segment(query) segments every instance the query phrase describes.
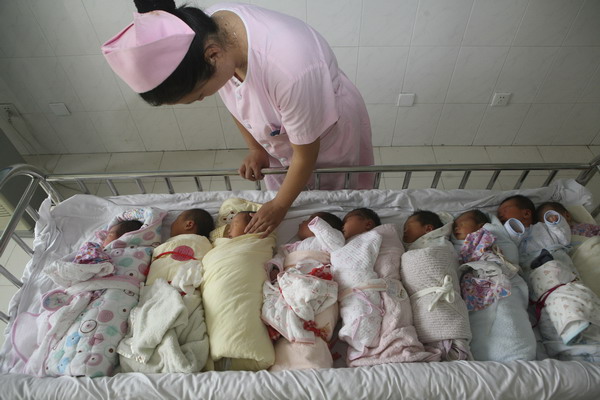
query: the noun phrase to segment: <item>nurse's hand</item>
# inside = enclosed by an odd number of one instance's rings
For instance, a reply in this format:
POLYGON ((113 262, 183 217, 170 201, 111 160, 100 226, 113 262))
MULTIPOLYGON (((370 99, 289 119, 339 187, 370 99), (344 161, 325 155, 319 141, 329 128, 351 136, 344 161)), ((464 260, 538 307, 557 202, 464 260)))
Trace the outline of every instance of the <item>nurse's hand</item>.
POLYGON ((288 207, 277 204, 277 198, 264 204, 256 213, 252 214, 252 218, 246 227, 245 233, 263 233, 261 238, 264 238, 274 231, 284 218, 287 213, 288 207))
POLYGON ((265 150, 261 148, 256 149, 251 149, 246 157, 238 171, 240 176, 245 179, 252 181, 262 180, 264 176, 260 171, 264 168, 269 168, 269 159, 268 154, 265 150))

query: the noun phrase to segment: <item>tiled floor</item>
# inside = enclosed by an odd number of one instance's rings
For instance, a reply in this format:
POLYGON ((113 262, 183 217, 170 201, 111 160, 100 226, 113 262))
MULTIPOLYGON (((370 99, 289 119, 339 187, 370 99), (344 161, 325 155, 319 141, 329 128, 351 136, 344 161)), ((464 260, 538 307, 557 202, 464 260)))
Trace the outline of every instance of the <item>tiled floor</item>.
MULTIPOLYGON (((205 169, 221 169, 238 168, 245 154, 245 150, 221 150, 217 151, 192 151, 61 155, 26 156, 27 162, 54 173, 98 172, 205 169)), ((600 146, 528 146, 514 147, 492 146, 441 146, 437 147, 387 147, 375 148, 375 161, 377 165, 400 164, 492 163, 565 162, 586 162, 600 154, 600 146)), ((12 241, 0 259, 0 263, 20 278, 28 259, 27 254, 12 241)), ((401 189, 404 178, 404 173, 386 173, 381 182, 381 189, 401 189)), ((8 302, 17 289, 0 276, 0 309, 6 310, 8 302)), ((463 172, 443 173, 437 188, 444 189, 458 188, 463 172)), ((521 172, 503 172, 493 189, 506 190, 512 188, 521 172)), ((413 173, 409 188, 422 188, 431 186, 433 173, 413 173)), ((471 175, 466 188, 479 188, 487 186, 491 172, 479 172, 471 175)), ((147 179, 143 181, 146 192, 167 193, 167 187, 162 180, 147 179)), ((201 182, 204 190, 225 190, 223 178, 203 178, 201 182)), ((176 191, 196 191, 196 186, 192 179, 173 179, 173 185, 176 191)), ((117 189, 123 194, 139 193, 138 185, 131 181, 116 182, 117 189)), ((540 186, 545 181, 545 174, 532 172, 524 184, 523 188, 540 186)), ((234 189, 254 189, 254 184, 236 177, 231 179, 234 189)), ((91 192, 103 196, 110 195, 110 191, 105 184, 88 185, 91 192)), ((600 200, 600 176, 596 176, 588 186, 596 198, 600 200)), ((77 187, 67 188, 62 186, 61 190, 66 194, 80 192, 77 187)), ((1 330, 4 325, 0 323, 1 330)))

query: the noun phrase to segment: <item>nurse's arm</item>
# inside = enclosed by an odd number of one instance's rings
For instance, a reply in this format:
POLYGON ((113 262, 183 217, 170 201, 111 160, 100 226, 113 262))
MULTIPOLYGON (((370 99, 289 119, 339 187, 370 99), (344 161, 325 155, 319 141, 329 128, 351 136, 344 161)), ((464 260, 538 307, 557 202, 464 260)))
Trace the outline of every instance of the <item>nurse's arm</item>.
POLYGON ((288 171, 280 188, 274 200, 272 201, 277 201, 280 205, 285 206, 287 211, 301 191, 305 188, 315 167, 320 147, 320 138, 311 143, 304 145, 296 145, 290 143, 293 151, 292 159, 288 171))
POLYGON ((261 170, 269 167, 269 159, 268 154, 264 148, 257 142, 251 134, 236 118, 232 116, 248 147, 249 153, 244 160, 238 171, 241 177, 252 181, 261 180, 263 177, 261 170))
POLYGON ((305 187, 315 167, 320 147, 320 138, 312 143, 304 145, 297 145, 291 144, 293 152, 292 159, 285 178, 274 199, 264 204, 254 215, 252 219, 246 228, 246 233, 260 232, 264 232, 263 238, 274 231, 284 218, 295 199, 305 187))

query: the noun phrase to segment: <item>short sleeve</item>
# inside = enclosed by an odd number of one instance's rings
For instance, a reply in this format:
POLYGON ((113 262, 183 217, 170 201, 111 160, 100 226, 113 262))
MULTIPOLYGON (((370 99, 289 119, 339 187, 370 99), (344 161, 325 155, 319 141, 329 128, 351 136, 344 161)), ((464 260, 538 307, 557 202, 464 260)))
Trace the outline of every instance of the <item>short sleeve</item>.
POLYGON ((339 119, 336 102, 336 97, 328 67, 325 63, 318 63, 308 68, 292 81, 286 81, 277 85, 275 95, 278 107, 282 116, 282 124, 292 144, 300 145, 312 143, 316 140, 339 119))

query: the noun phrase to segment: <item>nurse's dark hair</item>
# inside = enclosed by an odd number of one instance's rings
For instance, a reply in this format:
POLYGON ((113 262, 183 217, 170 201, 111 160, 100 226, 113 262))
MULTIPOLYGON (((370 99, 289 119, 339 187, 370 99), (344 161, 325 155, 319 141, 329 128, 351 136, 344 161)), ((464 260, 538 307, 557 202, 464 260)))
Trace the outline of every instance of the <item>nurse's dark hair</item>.
POLYGON ((219 29, 215 22, 199 8, 183 5, 177 8, 173 0, 133 0, 139 13, 144 13, 157 10, 169 12, 182 20, 195 32, 195 36, 186 55, 172 74, 163 82, 155 88, 139 95, 148 103, 157 106, 176 102, 194 90, 197 84, 210 78, 215 73, 215 68, 205 57, 205 43, 208 38, 218 39, 219 29))

